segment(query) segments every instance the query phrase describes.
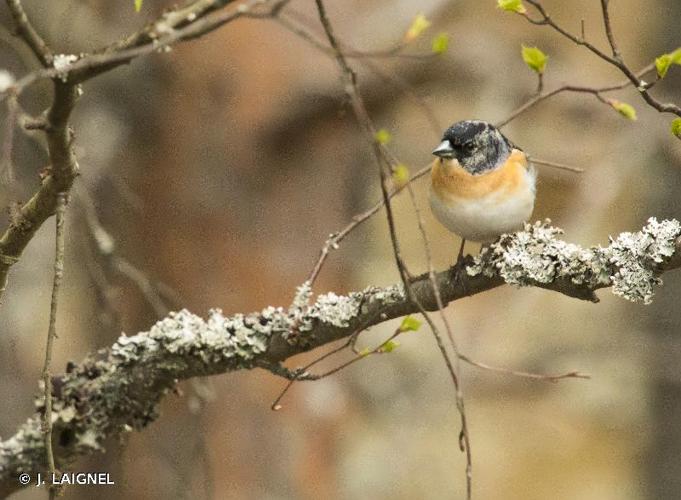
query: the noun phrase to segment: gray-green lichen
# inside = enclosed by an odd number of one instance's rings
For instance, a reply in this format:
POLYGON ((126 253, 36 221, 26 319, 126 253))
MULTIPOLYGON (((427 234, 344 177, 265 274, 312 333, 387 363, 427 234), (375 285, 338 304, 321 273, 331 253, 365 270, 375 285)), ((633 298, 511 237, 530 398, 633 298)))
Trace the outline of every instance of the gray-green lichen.
POLYGON ((182 357, 187 355, 198 356, 203 363, 213 363, 230 362, 245 363, 266 350, 274 321, 270 320, 261 323, 255 315, 236 314, 229 317, 223 316, 221 309, 211 309, 207 321, 186 310, 172 313, 155 324, 149 331, 129 337, 122 335, 111 349, 112 355, 126 363, 133 361, 141 355, 161 351, 182 357))
POLYGON ((308 304, 312 293, 309 281, 298 287, 293 302, 288 311, 288 315, 285 321, 288 325, 281 334, 291 343, 300 341, 301 335, 311 331, 320 323, 337 328, 345 328, 364 311, 369 304, 378 301, 388 304, 404 300, 404 293, 401 285, 396 285, 384 288, 369 287, 360 292, 354 292, 347 295, 338 295, 333 292, 319 295, 313 304, 308 304))
MULTIPOLYGON (((104 441, 111 436, 119 436, 144 427, 158 417, 158 402, 181 379, 254 367, 258 356, 265 355, 273 336, 280 336, 294 343, 307 336, 317 335, 319 331, 330 331, 347 328, 370 307, 380 308, 397 304, 405 299, 402 286, 374 287, 347 295, 323 294, 310 304, 312 291, 309 283, 304 283, 297 291, 293 304, 288 308, 270 306, 257 313, 225 315, 220 309, 210 310, 206 320, 186 310, 171 313, 148 330, 134 335, 121 335, 111 347, 92 354, 79 364, 67 366, 67 373, 53 378, 53 432, 59 465, 64 465, 73 457, 103 450, 104 441)), ((42 396, 37 396, 36 403, 38 413, 26 421, 14 436, 0 443, 0 481, 15 480, 18 473, 45 470, 44 440, 40 415, 44 408, 42 396)), ((300 343, 300 351, 309 344, 300 343)))
POLYGON ((505 234, 495 243, 484 249, 467 271, 470 276, 481 274, 490 277, 497 274, 510 284, 528 286, 537 283, 551 283, 558 279, 567 279, 575 284, 595 288, 612 285, 613 293, 633 302, 650 303, 654 294, 654 286, 662 283, 658 275, 660 266, 674 254, 677 240, 681 234, 681 224, 676 220, 664 220, 660 222, 651 217, 641 231, 633 233, 626 232, 611 240, 609 246, 585 248, 557 239, 563 230, 550 226, 550 221, 526 224, 524 230, 513 234, 505 234))

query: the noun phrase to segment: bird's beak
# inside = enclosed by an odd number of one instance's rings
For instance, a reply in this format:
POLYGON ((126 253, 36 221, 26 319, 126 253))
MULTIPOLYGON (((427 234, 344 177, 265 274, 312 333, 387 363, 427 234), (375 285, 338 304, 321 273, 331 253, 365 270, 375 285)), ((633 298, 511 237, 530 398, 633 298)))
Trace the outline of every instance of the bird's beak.
POLYGON ((432 154, 441 158, 445 158, 450 159, 454 157, 454 151, 449 140, 443 140, 432 152, 432 154))

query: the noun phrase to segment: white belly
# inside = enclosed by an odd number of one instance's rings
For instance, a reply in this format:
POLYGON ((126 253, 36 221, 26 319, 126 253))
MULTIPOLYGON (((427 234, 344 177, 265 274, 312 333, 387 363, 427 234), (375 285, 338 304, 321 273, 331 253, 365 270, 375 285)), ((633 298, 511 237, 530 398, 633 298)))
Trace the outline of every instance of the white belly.
POLYGON ((490 242, 496 239, 501 234, 515 231, 522 228, 522 224, 530 218, 533 210, 535 194, 532 183, 518 193, 511 197, 505 197, 494 193, 481 199, 451 198, 445 202, 435 195, 432 188, 430 194, 430 203, 433 213, 438 221, 451 231, 468 240, 479 242, 490 242))

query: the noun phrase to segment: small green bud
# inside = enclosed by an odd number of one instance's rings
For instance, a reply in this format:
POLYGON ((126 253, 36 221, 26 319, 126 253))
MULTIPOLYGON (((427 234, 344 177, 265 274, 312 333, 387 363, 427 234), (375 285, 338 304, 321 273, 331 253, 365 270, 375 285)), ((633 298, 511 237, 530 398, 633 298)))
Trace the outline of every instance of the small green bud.
POLYGON ((521 0, 498 0, 498 7, 506 11, 514 12, 519 14, 523 14, 527 11, 521 0))
POLYGON ((635 108, 629 104, 615 99, 609 99, 608 103, 623 116, 628 119, 633 121, 637 121, 637 114, 635 108))
POLYGON ((418 320, 411 316, 406 316, 403 320, 399 328, 400 332, 412 331, 416 331, 420 328, 422 323, 418 320))
POLYGON ((681 118, 677 118, 672 121, 671 126, 671 133, 678 138, 681 139, 681 118))
POLYGON ((538 73, 542 74, 544 71, 547 63, 548 57, 545 53, 536 47, 528 47, 523 45, 521 50, 522 58, 529 68, 538 73))
POLYGON ((439 55, 444 53, 448 50, 449 42, 449 35, 443 32, 438 34, 434 39, 433 37, 432 46, 432 52, 439 55))
POLYGON ((377 142, 381 145, 385 146, 386 145, 390 142, 392 138, 391 134, 388 130, 381 128, 383 129, 380 129, 376 132, 374 137, 376 141, 377 142))

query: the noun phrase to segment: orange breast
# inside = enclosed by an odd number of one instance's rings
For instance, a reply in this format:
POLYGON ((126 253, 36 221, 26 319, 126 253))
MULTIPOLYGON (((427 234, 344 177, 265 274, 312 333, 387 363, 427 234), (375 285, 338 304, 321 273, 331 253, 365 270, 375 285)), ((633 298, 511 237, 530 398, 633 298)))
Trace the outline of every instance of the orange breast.
POLYGON ((456 160, 435 161, 431 172, 432 186, 436 195, 445 202, 453 198, 475 199, 484 197, 492 193, 497 193, 501 196, 511 196, 520 189, 524 189, 526 182, 527 160, 525 154, 521 151, 514 149, 504 165, 490 172, 478 175, 473 175, 461 167, 456 160))

